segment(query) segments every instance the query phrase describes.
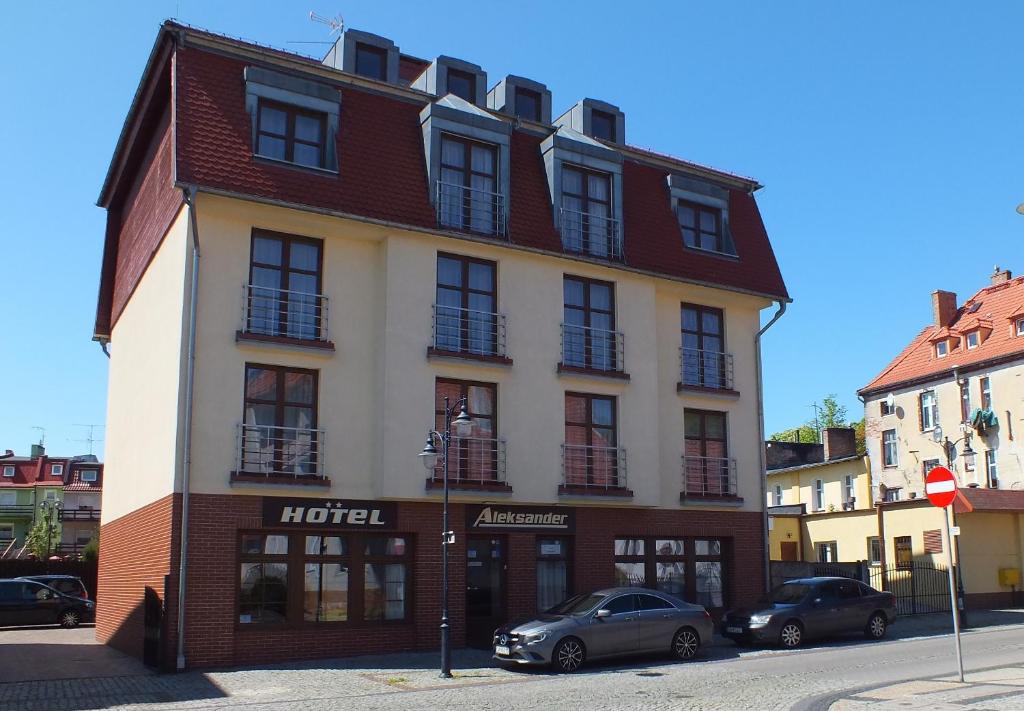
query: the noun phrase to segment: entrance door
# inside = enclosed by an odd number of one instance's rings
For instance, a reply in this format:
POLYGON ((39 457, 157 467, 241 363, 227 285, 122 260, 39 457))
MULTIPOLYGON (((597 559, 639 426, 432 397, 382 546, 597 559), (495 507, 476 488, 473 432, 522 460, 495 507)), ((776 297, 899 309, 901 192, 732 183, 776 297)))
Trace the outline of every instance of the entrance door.
POLYGON ((781 561, 798 561, 799 557, 798 542, 783 541, 781 544, 781 561))
POLYGON ((506 553, 504 537, 469 536, 467 541, 466 600, 466 638, 468 646, 484 648, 490 647, 494 630, 506 622, 505 601, 506 553))

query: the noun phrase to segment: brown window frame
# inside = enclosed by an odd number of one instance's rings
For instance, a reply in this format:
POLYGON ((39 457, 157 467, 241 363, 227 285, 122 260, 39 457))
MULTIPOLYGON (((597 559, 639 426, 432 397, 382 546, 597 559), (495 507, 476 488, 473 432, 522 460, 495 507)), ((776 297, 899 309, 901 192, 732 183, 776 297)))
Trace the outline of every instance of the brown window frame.
POLYGON ((291 584, 292 570, 291 560, 293 551, 293 541, 287 540, 287 552, 282 554, 271 554, 264 552, 266 537, 285 535, 276 532, 259 530, 245 531, 239 530, 236 539, 236 549, 237 559, 235 569, 235 626, 246 628, 251 627, 262 628, 283 626, 289 623, 292 614, 291 610, 295 603, 294 585, 291 584), (286 565, 284 619, 272 622, 249 621, 244 623, 240 621, 242 601, 241 580, 241 567, 246 564, 281 564, 286 565), (248 536, 261 536, 260 553, 249 553, 242 547, 243 539, 248 536))
MULTIPOLYGON (((466 410, 471 419, 490 420, 492 439, 498 441, 498 387, 496 383, 443 377, 436 377, 434 389, 435 411, 435 429, 443 432, 445 415, 442 402, 438 404, 438 385, 443 384, 459 386, 459 397, 466 399, 466 410), (469 387, 476 387, 490 390, 493 413, 489 415, 483 415, 474 412, 468 394, 469 387)), ((470 469, 468 449, 457 445, 460 438, 453 434, 449 454, 458 462, 455 474, 449 473, 449 479, 457 481, 488 481, 484 477, 474 477, 470 469), (468 472, 470 476, 460 476, 468 472)), ((491 471, 494 475, 493 481, 499 481, 498 460, 498 453, 495 448, 491 453, 491 471)), ((439 481, 442 477, 443 463, 439 460, 434 472, 434 479, 439 481)))
POLYGON ((880 409, 880 416, 885 416, 890 415, 895 413, 896 408, 895 404, 890 408, 885 399, 879 401, 880 409))
POLYGON ((723 212, 721 208, 707 205, 688 200, 679 199, 677 203, 677 219, 683 239, 684 247, 707 252, 708 251, 725 254, 730 254, 725 249, 723 212), (693 228, 683 226, 679 216, 678 209, 684 207, 694 210, 695 214, 695 224, 693 228), (715 230, 711 232, 703 229, 701 216, 703 212, 713 215, 715 222, 715 230), (715 248, 710 250, 701 246, 702 238, 705 235, 713 236, 715 240, 715 248), (687 243, 684 229, 693 229, 696 243, 692 244, 687 243))
POLYGON ((899 536, 893 538, 893 548, 895 567, 898 569, 907 569, 913 567, 913 548, 911 536, 899 536), (901 560, 901 553, 906 553, 906 560, 901 560))
POLYGON ((250 242, 248 283, 250 287, 247 294, 246 317, 246 331, 253 331, 252 304, 253 300, 258 297, 253 294, 253 288, 259 288, 254 284, 253 277, 255 268, 279 271, 280 308, 276 327, 271 335, 277 337, 288 337, 288 318, 291 295, 294 291, 291 287, 292 274, 316 277, 316 289, 312 296, 316 297, 316 312, 318 313, 315 331, 312 338, 307 339, 300 336, 298 340, 319 340, 324 333, 323 280, 324 245, 321 239, 254 228, 251 232, 250 242), (317 266, 315 271, 291 267, 290 260, 292 244, 305 244, 315 248, 317 252, 317 266), (281 265, 256 261, 256 239, 275 240, 281 242, 281 265))
MULTIPOLYGON (((572 596, 575 592, 573 569, 573 537, 567 536, 537 534, 535 538, 535 569, 539 568, 540 563, 546 561, 561 561, 565 563, 566 599, 572 596), (540 549, 543 541, 551 541, 556 540, 562 544, 564 553, 557 555, 543 554, 540 549)), ((538 598, 540 593, 539 582, 540 576, 537 574, 537 590, 538 598)), ((538 603, 538 612, 544 612, 538 603)))
POLYGON ((613 142, 617 142, 617 120, 614 114, 596 109, 591 109, 591 131, 592 137, 602 140, 613 142), (598 135, 595 125, 607 123, 607 136, 598 135))
MULTIPOLYGON (((258 405, 274 405, 274 425, 254 425, 270 427, 284 428, 284 409, 290 406, 313 410, 309 429, 314 432, 318 429, 319 409, 319 370, 250 362, 244 364, 243 381, 243 407, 241 421, 245 427, 247 409, 250 403, 258 405), (274 401, 250 398, 248 394, 249 369, 269 370, 276 373, 275 389, 277 396, 274 401), (313 400, 312 404, 284 399, 285 388, 284 381, 288 373, 311 375, 313 379, 313 400)), ((314 443, 310 459, 315 471, 319 472, 321 467, 321 441, 314 435, 312 439, 314 443)), ((275 445, 274 459, 272 461, 278 462, 283 461, 282 446, 280 443, 275 445)), ((298 475, 294 476, 313 476, 313 474, 298 475)), ((317 473, 316 477, 322 477, 322 473, 317 473)))
POLYGON ((724 411, 715 411, 700 409, 686 408, 684 415, 684 440, 695 441, 701 442, 701 457, 708 457, 707 450, 707 442, 722 442, 723 446, 724 454, 722 458, 729 459, 728 432, 728 413, 724 411), (721 417, 723 421, 723 428, 724 434, 721 439, 707 437, 707 417, 711 415, 721 417), (701 417, 701 435, 699 439, 688 437, 685 430, 685 417, 692 414, 701 417))
MULTIPOLYGON (((599 218, 609 223, 614 219, 613 204, 613 179, 610 173, 590 169, 576 164, 564 163, 562 167, 562 205, 564 209, 566 197, 580 200, 580 225, 581 243, 579 253, 584 254, 594 254, 591 250, 590 239, 591 232, 590 219, 592 213, 590 208, 592 203, 607 206, 606 216, 599 218), (591 197, 589 189, 589 180, 591 176, 604 180, 607 186, 607 200, 591 197), (581 193, 573 193, 566 189, 565 172, 573 172, 581 174, 581 193)), ((613 256, 614 246, 609 243, 608 248, 608 257, 613 256)), ((608 234, 609 240, 613 239, 613 235, 608 234)), ((599 224, 596 229, 602 229, 599 224)))
POLYGON ((515 100, 514 113, 517 117, 539 122, 542 122, 542 98, 541 93, 529 88, 516 86, 515 89, 514 102, 515 100), (520 96, 526 96, 535 102, 535 111, 532 113, 526 113, 521 110, 520 105, 520 96))
POLYGON ((457 96, 475 105, 477 101, 476 75, 471 72, 469 72, 453 68, 447 68, 447 93, 457 96), (451 79, 453 75, 468 82, 469 92, 470 96, 466 97, 456 93, 451 90, 451 79))
POLYGON ((716 562, 720 564, 722 607, 718 608, 712 607, 707 609, 720 610, 729 607, 731 603, 731 591, 730 578, 732 555, 732 539, 720 536, 681 536, 669 534, 657 536, 616 535, 613 541, 626 540, 643 540, 644 554, 615 555, 613 546, 613 563, 644 563, 644 581, 641 587, 672 596, 677 593, 663 591, 657 587, 657 563, 662 562, 673 563, 682 562, 684 566, 684 593, 677 596, 688 602, 694 603, 698 601, 697 580, 697 562, 716 562), (683 553, 659 554, 656 545, 658 540, 683 540, 683 553), (718 542, 719 553, 697 554, 697 542, 718 542))
POLYGON ((305 109, 277 101, 260 98, 257 103, 256 140, 256 156, 271 160, 282 160, 303 167, 326 169, 327 118, 324 113, 305 109), (286 131, 284 135, 262 130, 262 110, 265 106, 284 112, 286 116, 286 131), (300 115, 319 121, 321 141, 317 143, 295 137, 295 120, 300 115), (285 158, 281 159, 259 153, 260 137, 264 135, 285 141, 285 158), (316 146, 318 150, 318 161, 316 167, 294 161, 294 148, 296 143, 308 146, 316 146))
POLYGON ((355 47, 355 73, 360 76, 376 79, 382 81, 386 81, 387 77, 387 66, 388 52, 386 49, 362 42, 356 42, 355 47), (360 70, 360 57, 365 54, 374 54, 380 61, 381 71, 381 75, 375 75, 375 74, 360 70))
MULTIPOLYGON (((694 336, 698 339, 698 349, 702 354, 698 369, 697 382, 693 383, 683 381, 683 385, 696 385, 705 387, 726 388, 728 380, 725 355, 726 354, 725 315, 724 309, 683 302, 680 308, 680 342, 685 350, 685 338, 687 334, 694 336), (713 352, 719 356, 717 360, 718 374, 717 382, 709 384, 706 372, 705 350, 704 341, 706 337, 717 338, 721 345, 720 350, 713 352), (704 314, 712 315, 718 318, 719 330, 717 334, 704 332, 704 314), (697 330, 690 330, 684 327, 683 312, 687 310, 695 311, 697 319, 697 330)), ((684 364, 683 372, 685 376, 686 369, 684 364)))
POLYGON ((602 368, 594 366, 594 339, 592 334, 594 314, 608 315, 609 319, 608 333, 616 334, 616 302, 615 283, 607 281, 567 274, 563 274, 563 295, 565 282, 577 282, 583 286, 583 306, 568 305, 563 297, 563 320, 567 325, 576 326, 564 318, 569 309, 583 314, 583 365, 566 362, 563 351, 563 365, 572 366, 604 371, 615 371, 621 367, 618 354, 617 336, 613 335, 608 362, 610 367, 602 368), (591 290, 594 286, 607 287, 609 292, 609 305, 607 309, 594 307, 591 302, 591 290))
MULTIPOLYGON (((449 352, 477 353, 469 348, 470 338, 470 295, 490 297, 495 321, 487 355, 498 355, 498 275, 498 265, 495 261, 444 252, 438 252, 435 264, 435 300, 436 308, 443 308, 438 297, 442 289, 452 292, 458 292, 460 297, 459 330, 459 348, 454 351, 438 348, 449 352), (440 273, 439 262, 443 259, 459 262, 461 271, 461 286, 457 287, 440 283, 440 273), (470 287, 470 266, 474 264, 490 268, 492 277, 492 290, 490 291, 470 287)), ((440 318, 440 313, 434 318, 440 318)))
POLYGON ((586 469, 586 486, 596 484, 593 449, 594 445, 594 429, 611 430, 612 443, 609 447, 616 451, 612 459, 612 479, 620 486, 618 454, 619 445, 618 416, 617 408, 618 404, 618 396, 568 391, 564 393, 563 402, 571 397, 584 399, 586 403, 584 420, 580 422, 569 421, 569 407, 564 407, 565 442, 569 444, 568 427, 583 427, 586 432, 586 445, 569 445, 587 447, 586 469), (593 412, 593 404, 595 400, 606 400, 611 402, 612 423, 608 425, 594 423, 593 412))
POLYGON ((493 201, 489 224, 495 229, 485 231, 473 230, 474 218, 473 177, 478 176, 488 178, 493 182, 495 196, 500 193, 500 171, 499 160, 500 156, 497 145, 472 139, 454 133, 440 132, 440 167, 442 174, 445 170, 461 172, 461 180, 458 185, 463 189, 462 195, 461 226, 441 223, 444 228, 493 236, 499 233, 498 210, 502 208, 497 199, 493 201), (474 147, 490 151, 492 159, 493 172, 489 173, 473 169, 472 152, 474 147), (446 142, 461 145, 463 157, 463 167, 445 163, 445 152, 443 147, 446 142))

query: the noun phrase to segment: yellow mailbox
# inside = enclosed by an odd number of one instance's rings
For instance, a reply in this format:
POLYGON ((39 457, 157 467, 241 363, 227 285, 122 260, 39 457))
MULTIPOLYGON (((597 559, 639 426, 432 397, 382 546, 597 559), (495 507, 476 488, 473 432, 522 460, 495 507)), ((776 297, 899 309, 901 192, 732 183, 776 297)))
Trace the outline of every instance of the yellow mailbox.
POLYGON ((998 574, 1000 586, 1018 588, 1020 587, 1020 579, 1021 577, 1019 568, 1000 568, 998 574))

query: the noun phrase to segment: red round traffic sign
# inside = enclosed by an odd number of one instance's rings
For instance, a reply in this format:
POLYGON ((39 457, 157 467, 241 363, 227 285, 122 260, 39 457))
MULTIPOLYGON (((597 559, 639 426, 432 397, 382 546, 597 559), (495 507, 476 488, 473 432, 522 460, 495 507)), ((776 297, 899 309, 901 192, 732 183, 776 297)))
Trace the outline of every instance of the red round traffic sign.
POLYGON ((925 493, 931 503, 937 507, 944 508, 952 503, 956 495, 957 490, 955 477, 951 471, 945 467, 939 466, 930 470, 925 481, 925 493))

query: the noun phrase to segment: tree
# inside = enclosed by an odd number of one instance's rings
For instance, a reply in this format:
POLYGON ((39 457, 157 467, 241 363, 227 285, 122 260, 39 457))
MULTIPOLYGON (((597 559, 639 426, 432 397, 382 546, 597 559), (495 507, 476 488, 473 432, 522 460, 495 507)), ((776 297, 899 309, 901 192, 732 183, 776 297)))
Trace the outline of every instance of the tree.
MULTIPOLYGON (((805 443, 819 443, 819 430, 834 427, 855 427, 856 423, 848 423, 847 418, 847 408, 838 402, 836 394, 832 393, 825 396, 820 404, 815 402, 815 418, 810 419, 802 425, 772 434, 770 440, 805 443)), ((858 444, 859 451, 863 451, 863 420, 860 424, 858 444)))
POLYGON ((774 433, 770 436, 770 440, 788 442, 813 443, 817 443, 817 433, 814 428, 813 423, 809 426, 802 426, 789 429, 774 433))
POLYGON ((850 426, 854 428, 855 434, 856 450, 858 454, 863 456, 866 452, 865 427, 865 422, 863 418, 860 420, 855 422, 851 422, 850 426))
POLYGON ((45 516, 39 515, 26 535, 26 545, 29 551, 39 559, 44 560, 48 557, 52 549, 54 532, 52 525, 45 516))
POLYGON ((85 562, 95 562, 98 560, 99 550, 99 544, 98 535, 94 534, 87 544, 83 547, 81 554, 81 560, 85 562))
POLYGON ((838 404, 837 397, 834 393, 826 395, 819 407, 820 411, 819 419, 821 428, 840 427, 845 427, 849 426, 847 419, 847 411, 845 406, 838 404))

